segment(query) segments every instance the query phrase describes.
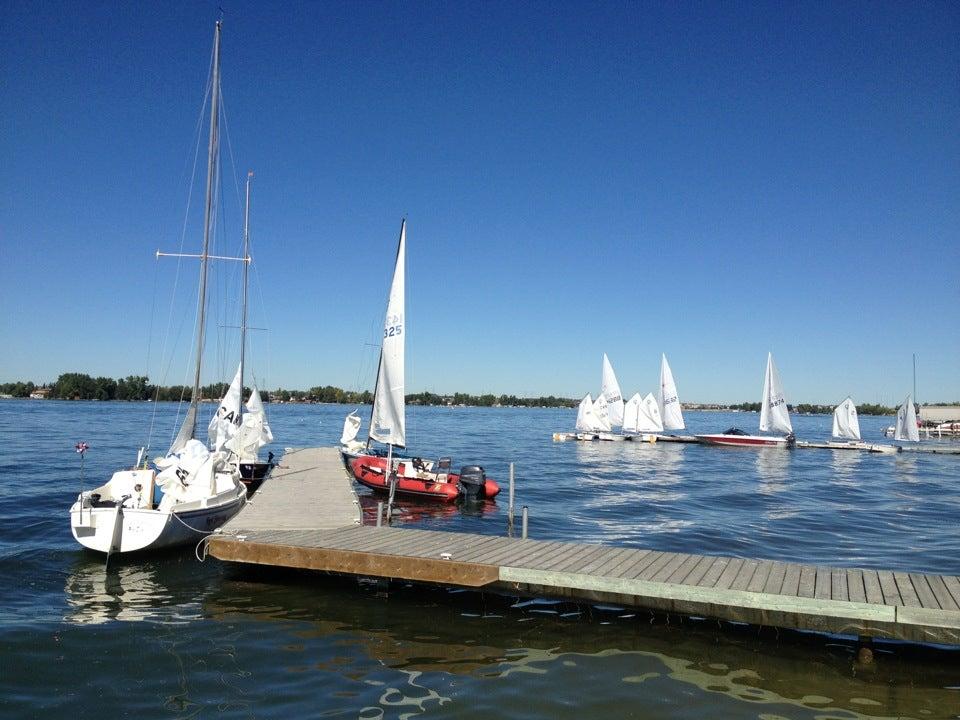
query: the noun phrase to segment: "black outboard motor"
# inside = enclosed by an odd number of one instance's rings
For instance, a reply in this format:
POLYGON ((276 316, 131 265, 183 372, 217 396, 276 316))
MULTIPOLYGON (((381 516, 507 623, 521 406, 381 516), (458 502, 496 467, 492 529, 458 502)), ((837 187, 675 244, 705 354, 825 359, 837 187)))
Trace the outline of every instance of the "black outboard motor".
POLYGON ((467 502, 475 502, 484 499, 485 476, 484 469, 480 466, 465 466, 460 469, 458 488, 459 493, 458 498, 467 502))

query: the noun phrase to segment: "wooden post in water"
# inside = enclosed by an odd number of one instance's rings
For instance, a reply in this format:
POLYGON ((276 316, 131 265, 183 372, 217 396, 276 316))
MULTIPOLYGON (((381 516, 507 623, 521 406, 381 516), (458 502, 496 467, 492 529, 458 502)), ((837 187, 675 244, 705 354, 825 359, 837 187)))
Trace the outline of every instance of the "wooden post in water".
POLYGON ((382 527, 382 521, 383 509, 384 505, 383 501, 378 501, 377 506, 376 527, 382 527))
POLYGON ((524 505, 522 508, 522 520, 521 539, 527 539, 528 535, 528 507, 524 505))
POLYGON ((509 465, 509 480, 508 523, 508 536, 512 536, 514 525, 514 464, 512 461, 509 465))

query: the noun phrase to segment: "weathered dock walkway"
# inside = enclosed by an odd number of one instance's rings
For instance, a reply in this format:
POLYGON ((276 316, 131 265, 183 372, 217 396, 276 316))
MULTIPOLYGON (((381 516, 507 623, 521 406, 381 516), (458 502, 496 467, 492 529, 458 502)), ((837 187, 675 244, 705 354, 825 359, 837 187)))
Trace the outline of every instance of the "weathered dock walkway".
POLYGON ((373 578, 396 579, 486 590, 524 596, 550 596, 586 602, 603 602, 689 616, 700 616, 760 625, 927 643, 960 644, 960 577, 869 569, 843 568, 574 543, 400 528, 360 526, 357 514, 346 513, 344 504, 328 502, 327 494, 352 490, 350 481, 332 450, 302 450, 281 461, 281 471, 264 487, 268 490, 232 521, 224 534, 211 537, 208 552, 222 561, 303 569, 373 578), (313 521, 283 517, 291 505, 313 508, 313 521))

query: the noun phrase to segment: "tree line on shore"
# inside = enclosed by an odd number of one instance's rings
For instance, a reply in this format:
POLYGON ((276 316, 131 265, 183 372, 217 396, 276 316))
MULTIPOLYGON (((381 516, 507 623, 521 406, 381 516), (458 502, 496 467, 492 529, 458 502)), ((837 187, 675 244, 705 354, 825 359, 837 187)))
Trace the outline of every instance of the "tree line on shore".
MULTIPOLYGON (((31 381, 0 384, 0 394, 23 398, 42 390, 46 397, 57 399, 147 401, 178 401, 189 398, 191 389, 184 385, 158 386, 150 384, 147 376, 129 376, 118 379, 95 377, 81 373, 63 373, 53 383, 41 386, 31 381)), ((455 405, 487 407, 501 406, 524 407, 576 407, 580 400, 553 396, 526 398, 509 395, 455 393, 451 395, 442 395, 426 391, 406 395, 406 402, 411 405, 438 406, 455 405)), ((369 390, 351 391, 328 385, 312 387, 308 390, 277 389, 263 394, 263 401, 284 402, 308 402, 351 404, 372 404, 373 394, 369 390)), ((856 407, 861 415, 895 415, 896 409, 876 404, 861 404, 856 407)), ((801 403, 789 407, 792 413, 833 413, 833 406, 801 403)), ((225 382, 202 386, 202 398, 213 399, 223 397, 228 386, 225 382)), ((727 405, 711 405, 709 409, 751 411, 760 411, 760 402, 727 405)))

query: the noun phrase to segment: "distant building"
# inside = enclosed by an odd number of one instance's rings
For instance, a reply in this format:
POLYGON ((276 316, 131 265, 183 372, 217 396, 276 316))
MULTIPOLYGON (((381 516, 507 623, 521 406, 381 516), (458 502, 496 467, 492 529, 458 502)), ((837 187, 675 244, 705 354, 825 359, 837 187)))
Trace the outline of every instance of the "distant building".
POLYGON ((38 388, 31 393, 29 397, 33 399, 48 399, 50 392, 50 388, 43 387, 45 388, 38 388))
POLYGON ((927 423, 937 424, 948 422, 960 422, 960 406, 921 406, 919 413, 920 420, 927 423))

